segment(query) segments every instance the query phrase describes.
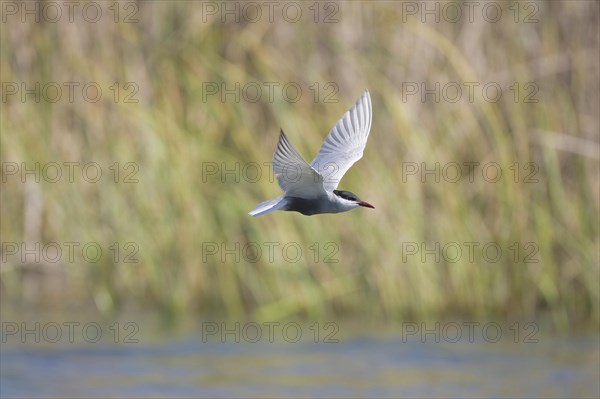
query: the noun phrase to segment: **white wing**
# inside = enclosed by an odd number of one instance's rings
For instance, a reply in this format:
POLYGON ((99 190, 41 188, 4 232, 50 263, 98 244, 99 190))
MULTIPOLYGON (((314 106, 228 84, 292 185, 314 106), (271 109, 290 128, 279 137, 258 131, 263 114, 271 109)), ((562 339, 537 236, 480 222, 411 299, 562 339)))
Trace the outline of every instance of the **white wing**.
POLYGON ((322 176, 324 189, 330 191, 336 189, 341 179, 348 169, 358 160, 362 157, 367 141, 371 126, 372 116, 372 108, 370 96, 367 89, 349 111, 347 111, 330 132, 323 143, 319 152, 310 165, 322 176))
POLYGON ((281 130, 277 147, 272 160, 273 169, 281 188, 285 191, 286 195, 303 198, 313 198, 326 195, 323 185, 323 178, 317 171, 310 166, 294 148, 286 137, 285 133, 281 130))

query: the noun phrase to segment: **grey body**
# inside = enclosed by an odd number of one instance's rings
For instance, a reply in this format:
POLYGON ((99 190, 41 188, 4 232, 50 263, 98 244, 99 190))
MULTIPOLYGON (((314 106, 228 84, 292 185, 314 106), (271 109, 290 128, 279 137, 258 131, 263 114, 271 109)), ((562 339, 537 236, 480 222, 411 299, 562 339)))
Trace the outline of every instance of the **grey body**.
POLYGON ((305 215, 311 215, 324 213, 328 213, 324 206, 325 202, 325 199, 321 197, 317 198, 308 199, 296 197, 285 197, 287 204, 280 210, 289 211, 295 211, 305 215))
POLYGON ((314 198, 304 198, 289 196, 283 196, 287 204, 280 210, 291 211, 295 211, 305 215, 310 215, 326 213, 338 213, 350 210, 360 205, 358 204, 359 200, 351 201, 343 198, 336 194, 337 190, 335 190, 333 195, 327 192, 326 195, 314 198))

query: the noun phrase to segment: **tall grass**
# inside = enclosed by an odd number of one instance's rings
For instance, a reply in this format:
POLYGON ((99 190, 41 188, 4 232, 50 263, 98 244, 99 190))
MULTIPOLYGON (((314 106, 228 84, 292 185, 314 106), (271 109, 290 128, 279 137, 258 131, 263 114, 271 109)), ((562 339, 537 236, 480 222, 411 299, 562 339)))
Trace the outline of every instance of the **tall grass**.
POLYGON ((597 324, 599 311, 599 234, 598 147, 599 67, 598 2, 537 2, 536 23, 514 22, 509 3, 501 3, 504 17, 492 24, 479 17, 454 23, 405 16, 401 2, 339 2, 338 23, 316 23, 308 16, 292 24, 277 15, 272 23, 265 16, 257 23, 225 21, 203 14, 200 2, 138 2, 137 23, 115 23, 108 17, 94 24, 83 21, 53 23, 12 20, 2 24, 1 52, 2 82, 33 83, 96 82, 104 89, 101 101, 35 101, 15 95, 2 102, 1 153, 3 163, 97 162, 106 176, 94 184, 76 176, 73 182, 34 181, 2 172, 2 242, 98 242, 104 251, 100 262, 68 261, 64 255, 57 265, 37 264, 46 277, 32 276, 19 256, 7 256, 0 275, 3 299, 12 303, 63 304, 88 301, 107 313, 132 303, 177 316, 188 310, 265 319, 305 316, 357 315, 369 319, 401 320, 406 317, 488 317, 509 319, 549 317, 559 329, 574 323, 597 324), (280 194, 264 163, 270 160, 281 126, 306 159, 311 160, 328 131, 366 87, 371 91, 374 112, 371 136, 363 158, 340 184, 376 206, 376 210, 357 210, 344 214, 311 217, 281 212, 254 219, 246 214, 256 203, 280 194), (258 102, 206 94, 207 82, 232 88, 256 81, 264 90, 258 102), (408 168, 479 162, 471 175, 463 165, 463 178, 453 183, 449 168, 437 183, 434 175, 408 175, 408 168), (431 88, 457 82, 464 93, 458 102, 447 101, 454 91, 439 99, 406 95, 411 82, 431 88), (408 255, 409 248, 435 249, 436 243, 449 251, 458 244, 462 256, 408 255), (297 103, 284 100, 280 87, 294 81, 304 89, 297 103), (496 163, 504 173, 498 182, 483 179, 481 166, 496 163), (497 262, 487 261, 480 250, 490 242, 504 251, 497 262), (481 87, 496 82, 503 90, 497 102, 486 100, 481 87), (207 175, 206 166, 239 167, 239 174, 207 175), (242 249, 251 242, 263 253, 238 251, 239 261, 221 249, 242 249), (127 81, 135 83, 137 104, 124 102, 127 81), (129 241, 137 245, 136 263, 123 263, 129 241), (135 182, 124 183, 127 162, 136 164, 135 182), (264 167, 255 183, 251 169, 241 170, 252 161, 264 167), (271 103, 263 82, 279 83, 271 103), (332 88, 325 83, 333 81, 339 89, 330 103, 323 100, 332 88), (478 243, 474 261, 468 258, 466 243, 478 243), (477 82, 472 102, 464 82, 477 82), (121 249, 116 263, 110 246, 116 241, 121 249), (120 98, 115 103, 111 86, 118 81, 120 98), (278 242, 271 262, 266 244, 278 242), (221 248, 217 255, 207 255, 207 244, 221 248), (294 244, 287 259, 280 250, 287 243, 294 244), (289 261, 298 246, 303 251, 297 262, 289 261), (118 182, 109 166, 119 162, 118 182), (314 84, 319 83, 319 98, 314 99, 314 84), (61 277, 48 284, 48 275, 61 277))

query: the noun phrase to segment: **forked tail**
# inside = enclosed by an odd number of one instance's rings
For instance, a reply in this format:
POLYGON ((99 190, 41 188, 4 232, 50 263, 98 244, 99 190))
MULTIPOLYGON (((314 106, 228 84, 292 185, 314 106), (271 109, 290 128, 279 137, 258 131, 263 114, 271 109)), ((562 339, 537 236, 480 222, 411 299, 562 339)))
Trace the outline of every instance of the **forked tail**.
POLYGON ((265 214, 281 209, 287 205, 287 201, 281 196, 274 199, 262 202, 257 205, 253 210, 249 212, 249 215, 255 216, 259 216, 265 214))

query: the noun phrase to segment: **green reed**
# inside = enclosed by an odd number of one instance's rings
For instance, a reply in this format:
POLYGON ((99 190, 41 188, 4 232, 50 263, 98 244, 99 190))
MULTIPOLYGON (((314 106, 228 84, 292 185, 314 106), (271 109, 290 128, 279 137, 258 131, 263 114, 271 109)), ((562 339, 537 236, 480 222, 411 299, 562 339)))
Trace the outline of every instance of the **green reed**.
POLYGON ((101 166, 103 178, 93 184, 77 176, 72 181, 25 183, 4 172, 1 192, 2 242, 25 242, 32 237, 42 243, 97 242, 104 251, 99 262, 61 261, 46 273, 63 276, 49 284, 59 287, 27 294, 30 276, 19 256, 8 257, 1 272, 2 296, 17 302, 52 303, 89 302, 108 313, 129 304, 158 309, 170 316, 192 311, 269 319, 299 316, 359 315, 375 319, 400 320, 406 317, 485 317, 521 319, 549 316, 559 329, 574 323, 597 323, 599 298, 598 207, 598 35, 588 26, 597 26, 598 3, 539 3, 538 23, 514 22, 507 2, 500 22, 423 23, 417 18, 404 22, 399 3, 341 2, 338 23, 316 23, 308 17, 298 22, 223 23, 217 18, 202 19, 201 8, 191 2, 140 3, 138 23, 115 23, 108 17, 97 23, 6 23, 2 28, 2 82, 96 82, 103 90, 101 101, 36 101, 13 96, 2 104, 1 156, 4 163, 94 162, 101 166), (281 127, 305 157, 311 160, 328 131, 366 87, 372 93, 374 116, 371 137, 363 158, 340 184, 375 205, 377 209, 311 217, 281 212, 258 218, 246 214, 256 203, 280 194, 264 163, 269 162, 281 127), (464 93, 458 102, 406 94, 412 83, 432 88, 458 82, 464 93), (264 90, 258 102, 242 95, 207 95, 208 88, 236 85, 257 84, 264 90), (34 200, 42 201, 40 228, 28 227, 25 215, 34 200), (286 101, 281 88, 291 81, 303 89, 297 102, 286 101), (502 97, 494 102, 482 95, 482 87, 492 82, 502 87, 502 97), (494 183, 483 178, 482 165, 499 165, 503 176, 494 183), (488 243, 503 250, 497 261, 482 256, 482 248, 488 243), (446 168, 451 162, 462 166, 462 178, 455 182, 446 168), (244 167, 252 162, 262 166, 260 179, 244 167), (477 83, 473 102, 468 99, 466 82, 477 83), (440 173, 421 175, 422 165, 433 170, 439 163, 440 173), (264 82, 277 84, 270 102, 264 82), (474 261, 469 259, 468 248, 476 248, 474 261), (221 176, 223 165, 227 168, 238 171, 221 176), (269 243, 278 243, 270 260, 269 243), (472 173, 463 165, 478 162, 472 173), (299 247, 302 256, 291 257, 299 247))

